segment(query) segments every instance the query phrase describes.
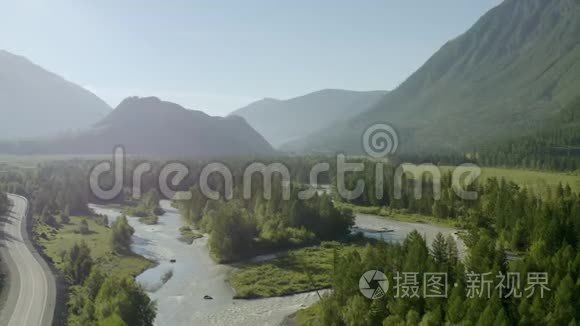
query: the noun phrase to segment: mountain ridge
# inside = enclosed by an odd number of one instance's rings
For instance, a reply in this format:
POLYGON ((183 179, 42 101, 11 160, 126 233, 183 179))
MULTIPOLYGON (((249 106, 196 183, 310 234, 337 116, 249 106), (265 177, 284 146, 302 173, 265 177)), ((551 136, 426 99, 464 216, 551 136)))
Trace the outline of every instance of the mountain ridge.
POLYGON ((12 123, 3 126, 0 130, 0 139, 24 139, 48 136, 77 129, 88 127, 97 120, 103 117, 113 109, 97 96, 89 91, 42 67, 23 56, 13 54, 5 50, 0 50, 0 113, 9 118, 12 123))
POLYGON ((557 116, 559 109, 572 100, 578 94, 577 87, 580 82, 580 39, 580 2, 573 0, 506 0, 485 14, 465 33, 446 43, 403 83, 367 111, 343 123, 335 124, 306 138, 290 143, 285 149, 305 152, 314 150, 343 151, 354 153, 361 153, 360 139, 366 127, 376 122, 387 122, 400 132, 400 150, 410 152, 464 151, 480 144, 505 137, 520 136, 542 127, 545 121, 557 116))
POLYGON ((171 102, 163 101, 155 97, 129 97, 122 101, 116 109, 89 129, 72 135, 66 135, 49 141, 10 143, 0 144, 0 151, 15 154, 73 154, 77 155, 110 154, 116 146, 123 146, 127 154, 148 156, 214 158, 233 156, 248 156, 274 153, 268 142, 241 117, 212 117, 200 111, 190 110, 171 102))
POLYGON ((252 103, 231 113, 230 116, 237 115, 244 117, 252 127, 262 134, 273 146, 280 146, 295 139, 303 137, 343 119, 351 117, 367 109, 388 92, 384 91, 354 91, 339 89, 325 89, 284 100, 270 98, 266 98, 252 103))

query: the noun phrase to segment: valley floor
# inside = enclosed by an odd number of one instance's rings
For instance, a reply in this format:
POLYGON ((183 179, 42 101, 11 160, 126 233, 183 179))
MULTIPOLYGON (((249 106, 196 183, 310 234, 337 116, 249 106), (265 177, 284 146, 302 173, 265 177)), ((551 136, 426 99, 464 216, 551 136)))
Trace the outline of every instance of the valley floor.
POLYGON ((78 216, 72 216, 69 223, 56 228, 49 227, 45 225, 36 225, 34 230, 35 236, 46 254, 53 262, 56 267, 62 270, 63 266, 63 253, 71 249, 74 245, 84 241, 91 250, 91 254, 96 263, 103 271, 107 271, 107 273, 124 274, 136 276, 155 264, 153 262, 139 255, 122 255, 114 254, 111 245, 111 229, 107 227, 100 225, 90 218, 86 218, 78 216), (89 227, 89 234, 82 234, 78 232, 82 220, 86 220, 89 227))
MULTIPOLYGON (((510 168, 482 167, 482 173, 481 178, 486 179, 495 177, 499 179, 504 178, 508 181, 512 181, 519 185, 527 187, 537 193, 541 195, 545 194, 548 187, 554 188, 560 184, 564 185, 568 184, 574 192, 580 192, 580 171, 566 173, 562 172, 530 170, 510 168)), ((453 166, 442 166, 443 171, 452 170, 453 166)))

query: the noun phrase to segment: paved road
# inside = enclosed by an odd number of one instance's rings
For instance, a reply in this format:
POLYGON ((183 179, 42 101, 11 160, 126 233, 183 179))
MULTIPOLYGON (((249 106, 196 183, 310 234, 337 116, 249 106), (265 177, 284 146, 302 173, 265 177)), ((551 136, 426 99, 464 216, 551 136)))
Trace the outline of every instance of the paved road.
POLYGON ((25 227, 28 203, 25 197, 9 194, 9 197, 13 204, 9 216, 5 217, 0 227, 2 231, 0 241, 0 247, 2 258, 7 264, 9 268, 8 292, 6 304, 0 314, 0 325, 17 326, 45 326, 52 325, 56 296, 55 280, 47 265, 34 249, 29 240, 25 227))

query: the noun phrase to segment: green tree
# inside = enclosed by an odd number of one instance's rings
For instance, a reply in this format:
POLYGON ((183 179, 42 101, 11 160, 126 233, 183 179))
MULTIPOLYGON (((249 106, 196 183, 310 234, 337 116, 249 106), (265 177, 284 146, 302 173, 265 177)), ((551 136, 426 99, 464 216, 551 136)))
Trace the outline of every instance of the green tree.
POLYGON ((112 247, 114 252, 120 254, 124 254, 130 252, 130 246, 132 242, 132 237, 134 230, 128 223, 126 216, 122 215, 114 222, 111 228, 111 237, 112 247))
POLYGON ((82 219, 79 226, 79 233, 85 235, 90 234, 90 231, 88 223, 86 219, 82 219))
POLYGON ((246 210, 242 208, 240 202, 228 202, 221 206, 217 209, 210 212, 204 219, 209 219, 209 223, 211 231, 211 236, 208 243, 211 253, 220 260, 227 261, 238 259, 251 252, 251 244, 256 232, 255 227, 251 220, 249 215, 246 210))
POLYGON ((56 220, 48 208, 49 207, 44 207, 44 209, 42 211, 41 217, 41 221, 45 224, 56 228, 57 224, 56 220))
POLYGON ((115 313, 99 322, 99 326, 129 326, 119 315, 115 313))
POLYGON ((323 297, 319 304, 320 306, 320 313, 319 317, 320 325, 326 325, 335 326, 342 325, 343 322, 339 313, 336 313, 341 310, 335 299, 331 297, 323 297))
POLYGON ((391 315, 384 319, 383 322, 383 326, 398 326, 405 325, 405 320, 404 320, 400 317, 397 315, 391 315))
POLYGON ((70 214, 68 206, 66 206, 64 210, 61 212, 60 217, 61 224, 65 225, 70 223, 70 214))
POLYGON ((89 276, 84 282, 82 286, 74 286, 71 292, 68 305, 69 307, 69 319, 68 324, 72 326, 77 326, 94 325, 96 321, 94 302, 99 291, 105 279, 105 275, 97 268, 93 268, 89 276))
POLYGON ((549 317, 549 323, 552 325, 566 325, 575 319, 576 312, 574 304, 575 300, 574 295, 575 285, 569 273, 560 283, 555 294, 554 299, 554 308, 553 312, 549 317))
POLYGON ((104 320, 114 320, 118 325, 121 320, 127 325, 136 326, 152 326, 155 318, 157 308, 155 302, 150 300, 148 296, 143 290, 131 277, 123 276, 111 275, 103 283, 95 300, 95 315, 102 325, 104 320))
POLYGON ((412 310, 409 310, 406 316, 406 324, 407 326, 411 326, 418 325, 421 320, 421 317, 419 313, 415 310, 411 309, 412 310))
POLYGON ((447 321, 453 324, 459 324, 463 319, 465 315, 465 302, 466 300, 465 295, 464 288, 460 282, 459 287, 454 287, 451 292, 448 302, 447 315, 447 321))
POLYGON ((449 259, 448 254, 448 247, 447 242, 443 234, 439 232, 436 236, 432 243, 431 248, 431 254, 434 259, 436 264, 441 267, 447 264, 449 259))
POLYGON ((342 318, 345 324, 348 325, 364 326, 372 324, 368 313, 369 307, 368 300, 359 295, 355 295, 349 299, 347 303, 342 312, 342 318))
POLYGON ((73 246, 65 257, 64 266, 64 273, 68 280, 74 285, 80 285, 89 275, 93 266, 93 261, 91 257, 90 249, 83 240, 80 244, 76 243, 73 246))

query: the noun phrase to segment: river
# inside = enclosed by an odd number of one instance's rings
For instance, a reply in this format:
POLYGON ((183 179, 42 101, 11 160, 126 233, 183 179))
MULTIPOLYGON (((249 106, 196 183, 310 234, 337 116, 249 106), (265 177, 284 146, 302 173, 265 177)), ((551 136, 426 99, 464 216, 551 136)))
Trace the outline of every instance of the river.
MULTIPOLYGON (((136 230, 133 236, 132 251, 157 262, 158 265, 146 271, 137 277, 137 281, 146 288, 148 295, 159 304, 155 325, 278 325, 286 316, 315 303, 318 299, 317 293, 313 292, 282 297, 252 300, 233 300, 233 289, 225 281, 234 268, 226 265, 216 264, 209 256, 206 237, 195 240, 193 244, 189 245, 178 240, 180 235, 179 231, 182 221, 178 211, 172 207, 170 201, 162 201, 161 205, 167 213, 159 218, 158 225, 146 225, 139 222, 137 218, 128 217, 129 224, 136 230), (166 282, 161 281, 167 273, 172 273, 172 277, 166 282), (214 300, 204 300, 204 295, 210 295, 214 300)), ((369 215, 357 215, 356 224, 359 229, 368 231, 383 228, 387 228, 394 231, 381 234, 385 241, 400 241, 408 233, 414 229, 425 235, 429 243, 438 231, 446 235, 453 234, 455 230, 426 224, 391 221, 369 215)), ((120 209, 115 207, 90 205, 96 213, 107 215, 111 224, 120 214, 120 209)), ((365 235, 376 237, 377 233, 365 231, 365 235)), ((464 252, 462 242, 460 242, 460 252, 464 252)))
POLYGON ((460 258, 465 258, 466 247, 463 241, 456 234, 457 230, 451 228, 443 227, 425 223, 416 223, 391 220, 372 215, 362 214, 357 214, 356 219, 355 230, 358 229, 363 232, 366 236, 390 242, 402 242, 411 231, 417 230, 426 240, 430 245, 438 233, 442 233, 445 237, 452 236, 456 242, 460 258), (383 229, 385 228, 391 231, 378 233, 373 231, 383 229))

